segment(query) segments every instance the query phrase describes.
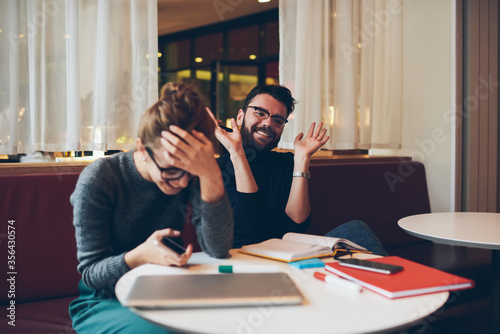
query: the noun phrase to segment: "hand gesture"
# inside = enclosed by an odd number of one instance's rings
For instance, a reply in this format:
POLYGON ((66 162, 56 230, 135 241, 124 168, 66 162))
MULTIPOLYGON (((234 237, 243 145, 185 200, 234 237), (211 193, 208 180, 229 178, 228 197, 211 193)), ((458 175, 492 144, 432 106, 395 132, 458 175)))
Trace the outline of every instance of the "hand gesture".
POLYGON ((296 136, 294 143, 295 155, 297 157, 305 157, 309 158, 322 146, 329 140, 329 136, 325 136, 327 130, 322 128, 324 123, 320 123, 317 129, 315 129, 316 124, 317 123, 313 122, 310 127, 307 137, 303 138, 303 132, 296 136))
POLYGON ((209 108, 205 108, 214 122, 216 127, 215 133, 216 137, 223 146, 231 153, 233 153, 239 150, 243 150, 242 139, 240 131, 234 118, 231 118, 231 126, 233 131, 229 132, 223 129, 219 125, 220 121, 217 120, 209 108))

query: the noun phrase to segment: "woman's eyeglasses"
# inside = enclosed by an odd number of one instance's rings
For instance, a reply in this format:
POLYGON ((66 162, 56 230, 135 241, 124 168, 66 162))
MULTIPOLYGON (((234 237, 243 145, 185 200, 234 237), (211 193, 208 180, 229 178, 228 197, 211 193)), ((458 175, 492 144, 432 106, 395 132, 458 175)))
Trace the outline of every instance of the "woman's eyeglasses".
POLYGON ((160 171, 162 179, 167 180, 176 180, 182 178, 185 174, 186 176, 187 173, 190 178, 193 176, 184 170, 174 167, 164 168, 159 166, 154 158, 153 151, 149 147, 145 147, 146 150, 153 161, 157 167, 160 171))

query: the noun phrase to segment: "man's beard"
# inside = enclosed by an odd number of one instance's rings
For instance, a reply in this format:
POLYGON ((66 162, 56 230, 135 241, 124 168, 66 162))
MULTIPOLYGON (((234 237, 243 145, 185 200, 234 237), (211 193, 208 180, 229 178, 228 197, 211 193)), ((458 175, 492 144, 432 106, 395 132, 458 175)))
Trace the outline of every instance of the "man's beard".
POLYGON ((270 151, 276 147, 277 147, 280 137, 276 135, 275 131, 268 127, 258 127, 255 125, 253 125, 249 132, 245 125, 245 121, 244 119, 240 131, 242 138, 244 148, 254 148, 258 151, 270 151), (267 145, 263 146, 254 139, 253 134, 258 131, 262 131, 270 135, 273 139, 267 145))

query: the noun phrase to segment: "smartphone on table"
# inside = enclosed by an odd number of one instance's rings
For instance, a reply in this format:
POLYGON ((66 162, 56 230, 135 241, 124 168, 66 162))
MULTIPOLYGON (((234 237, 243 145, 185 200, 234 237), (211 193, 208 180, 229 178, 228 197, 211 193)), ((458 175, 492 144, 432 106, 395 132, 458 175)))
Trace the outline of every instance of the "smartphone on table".
POLYGON ((181 255, 185 253, 186 249, 182 246, 176 242, 172 239, 168 237, 164 237, 162 240, 163 244, 178 254, 181 255))
POLYGON ((401 266, 394 265, 376 262, 366 260, 356 259, 345 259, 347 260, 342 260, 338 263, 340 265, 357 269, 365 270, 385 274, 393 274, 403 270, 403 267, 401 266))

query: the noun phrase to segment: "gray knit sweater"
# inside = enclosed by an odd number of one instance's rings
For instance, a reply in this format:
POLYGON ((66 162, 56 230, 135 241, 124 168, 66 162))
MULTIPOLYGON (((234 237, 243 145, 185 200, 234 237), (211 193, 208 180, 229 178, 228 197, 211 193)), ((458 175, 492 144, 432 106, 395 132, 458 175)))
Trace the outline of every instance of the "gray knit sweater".
POLYGON ((156 230, 167 228, 182 230, 189 201, 193 207, 191 221, 195 225, 200 245, 205 252, 211 256, 219 258, 226 256, 233 242, 233 228, 232 211, 226 194, 220 203, 212 205, 201 200, 199 186, 199 182, 193 180, 188 187, 176 195, 166 195, 153 183, 144 179, 136 169, 133 159, 133 150, 98 160, 86 167, 82 172, 70 200, 74 208, 74 224, 76 233, 78 268, 84 282, 87 286, 96 290, 107 289, 114 293, 114 286, 120 277, 130 270, 124 260, 124 254, 142 243, 156 230))

